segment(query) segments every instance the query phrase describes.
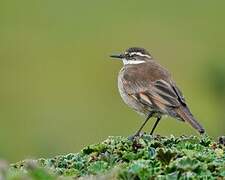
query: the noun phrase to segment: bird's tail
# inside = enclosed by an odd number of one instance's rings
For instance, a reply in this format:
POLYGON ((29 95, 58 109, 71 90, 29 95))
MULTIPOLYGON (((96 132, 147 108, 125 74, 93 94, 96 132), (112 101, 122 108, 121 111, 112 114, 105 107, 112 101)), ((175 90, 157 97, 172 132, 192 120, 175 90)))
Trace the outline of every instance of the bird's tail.
POLYGON ((182 106, 178 108, 177 111, 177 112, 180 117, 181 118, 185 121, 186 121, 201 134, 202 134, 206 131, 204 129, 193 116, 188 107, 186 107, 182 106))

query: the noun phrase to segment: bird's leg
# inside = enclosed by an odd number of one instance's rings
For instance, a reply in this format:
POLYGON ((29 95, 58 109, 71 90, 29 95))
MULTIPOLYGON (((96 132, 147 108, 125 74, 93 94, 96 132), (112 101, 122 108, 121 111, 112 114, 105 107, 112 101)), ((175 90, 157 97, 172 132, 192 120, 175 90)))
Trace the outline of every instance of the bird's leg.
POLYGON ((150 133, 150 135, 153 135, 153 133, 158 124, 161 119, 161 117, 157 117, 157 119, 150 133))
POLYGON ((137 136, 139 136, 140 133, 143 128, 150 118, 152 117, 153 113, 154 112, 149 112, 149 113, 144 122, 138 130, 131 138, 132 139, 137 136))

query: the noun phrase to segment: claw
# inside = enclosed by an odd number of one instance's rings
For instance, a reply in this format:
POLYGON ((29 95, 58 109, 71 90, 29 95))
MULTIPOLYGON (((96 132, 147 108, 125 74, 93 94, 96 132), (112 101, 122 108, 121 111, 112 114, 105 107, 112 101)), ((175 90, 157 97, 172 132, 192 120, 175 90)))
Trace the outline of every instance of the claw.
POLYGON ((129 140, 133 141, 138 138, 142 137, 143 133, 136 133, 136 134, 129 136, 128 139, 129 140))

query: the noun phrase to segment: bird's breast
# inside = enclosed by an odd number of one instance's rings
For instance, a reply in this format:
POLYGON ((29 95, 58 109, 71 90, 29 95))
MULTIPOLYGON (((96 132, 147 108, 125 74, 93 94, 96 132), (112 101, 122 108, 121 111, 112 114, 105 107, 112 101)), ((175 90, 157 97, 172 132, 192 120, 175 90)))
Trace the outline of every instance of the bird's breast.
POLYGON ((127 83, 125 79, 124 78, 124 71, 122 68, 120 72, 119 71, 118 80, 118 87, 120 95, 125 103, 130 107, 139 113, 143 115, 145 115, 150 111, 147 111, 145 107, 143 107, 139 102, 138 104, 137 100, 127 93, 126 89, 127 83))

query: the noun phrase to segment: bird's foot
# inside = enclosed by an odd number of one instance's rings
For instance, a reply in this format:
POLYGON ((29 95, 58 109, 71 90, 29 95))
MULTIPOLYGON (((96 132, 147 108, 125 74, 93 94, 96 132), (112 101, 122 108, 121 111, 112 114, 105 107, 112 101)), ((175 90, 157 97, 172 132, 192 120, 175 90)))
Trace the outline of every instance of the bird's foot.
POLYGON ((139 138, 144 134, 142 133, 135 133, 135 134, 128 137, 129 140, 133 141, 139 138))

